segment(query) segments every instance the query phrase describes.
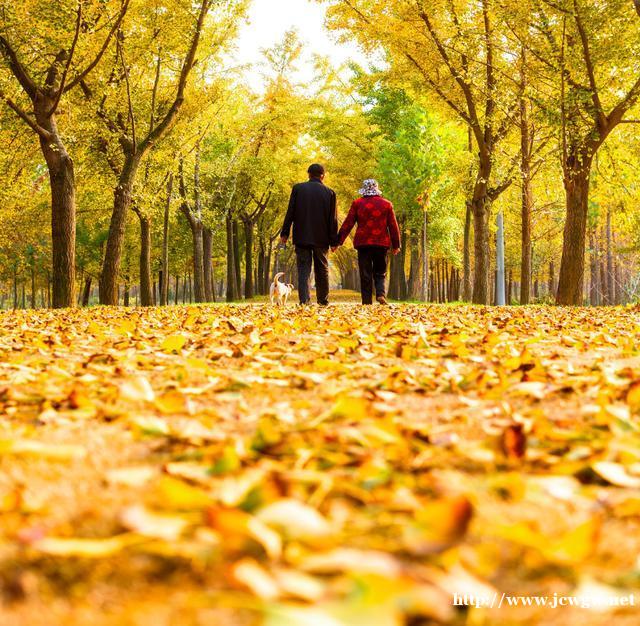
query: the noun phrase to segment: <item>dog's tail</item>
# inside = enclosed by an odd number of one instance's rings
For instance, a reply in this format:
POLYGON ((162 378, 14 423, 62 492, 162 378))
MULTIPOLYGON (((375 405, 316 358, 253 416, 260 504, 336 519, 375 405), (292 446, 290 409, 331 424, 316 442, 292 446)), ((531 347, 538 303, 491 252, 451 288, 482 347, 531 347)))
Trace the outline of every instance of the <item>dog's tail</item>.
POLYGON ((284 277, 285 273, 284 272, 280 272, 275 275, 273 281, 274 284, 278 282, 278 279, 284 277))

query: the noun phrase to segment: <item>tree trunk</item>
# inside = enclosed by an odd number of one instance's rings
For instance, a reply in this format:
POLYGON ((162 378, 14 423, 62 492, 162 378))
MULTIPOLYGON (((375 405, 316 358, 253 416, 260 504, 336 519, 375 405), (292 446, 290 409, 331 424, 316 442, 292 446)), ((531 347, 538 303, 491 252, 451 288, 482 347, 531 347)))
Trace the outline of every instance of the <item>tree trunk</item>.
POLYGON ((253 280, 253 234, 254 224, 249 220, 244 220, 243 222, 245 238, 245 299, 252 299, 254 295, 253 280))
POLYGON ((264 294, 264 281, 265 253, 265 249, 264 238, 259 235, 258 252, 257 267, 256 290, 259 295, 264 294))
POLYGON ((167 305, 169 301, 169 228, 170 208, 173 191, 173 173, 170 173, 167 183, 166 195, 167 194, 164 210, 163 228, 162 259, 161 257, 162 275, 163 278, 161 288, 160 305, 167 305))
POLYGON ((236 291, 239 299, 241 297, 242 291, 241 264, 240 259, 240 249, 239 226, 237 220, 233 220, 232 226, 233 234, 233 255, 235 267, 236 291))
POLYGON ((263 293, 268 295, 271 281, 271 274, 270 276, 271 268, 271 263, 273 252, 273 241, 269 240, 269 245, 267 254, 265 262, 264 272, 263 293))
MULTIPOLYGON (((55 119, 52 115, 48 120, 38 119, 39 123, 52 134, 52 139, 47 141, 41 138, 40 145, 48 167, 50 181, 52 206, 51 221, 52 245, 52 305, 54 309, 75 306, 75 267, 76 219, 75 175, 73 162, 58 134, 55 119)), ((51 106, 50 102, 44 106, 51 106)))
POLYGON ((531 175, 529 124, 527 110, 527 105, 522 98, 521 103, 521 171, 522 182, 521 199, 521 279, 520 304, 529 304, 530 300, 531 278, 532 267, 531 216, 533 204, 533 193, 531 175))
POLYGON ((35 260, 32 260, 30 271, 31 284, 30 303, 30 307, 35 310, 36 307, 36 291, 35 268, 35 260))
POLYGON ((233 228, 231 216, 227 214, 226 221, 226 233, 227 255, 227 289, 226 298, 227 302, 231 302, 237 300, 235 267, 236 267, 234 256, 234 245, 233 228))
POLYGON ((429 253, 428 226, 429 221, 426 209, 423 216, 422 237, 422 260, 421 283, 421 299, 425 302, 429 300, 429 294, 428 290, 429 280, 429 253))
POLYGON ((205 281, 203 255, 203 227, 200 221, 195 221, 192 225, 193 253, 193 295, 196 303, 201 303, 205 301, 205 293, 204 289, 205 281))
POLYGON ((126 225, 127 213, 131 205, 133 184, 139 163, 138 155, 129 153, 126 157, 124 166, 114 193, 114 203, 99 284, 99 293, 100 303, 104 305, 118 305, 118 283, 126 225))
POLYGON ((203 230, 203 266, 205 302, 211 302, 215 301, 214 286, 212 272, 213 267, 212 264, 212 233, 211 229, 204 227, 203 230))
POLYGON ((86 276, 85 278, 82 296, 82 306, 86 308, 89 304, 91 291, 92 281, 92 276, 86 276))
POLYGON ((602 304, 606 306, 610 304, 609 294, 607 292, 607 282, 606 261, 606 257, 601 260, 599 270, 600 278, 600 282, 603 289, 603 293, 602 304))
POLYGON ((13 310, 18 310, 18 284, 17 269, 17 265, 14 265, 13 278, 13 310))
POLYGON ((140 287, 140 302, 141 306, 146 307, 153 306, 153 297, 151 277, 151 227, 149 218, 139 211, 136 211, 140 224, 140 250, 139 265, 140 287))
POLYGON ((474 231, 474 273, 472 302, 478 304, 488 304, 491 298, 489 277, 490 267, 490 248, 489 227, 490 201, 487 184, 491 174, 492 166, 489 154, 480 155, 478 175, 475 183, 472 201, 472 208, 474 231))
POLYGON ((418 235, 417 233, 412 233, 410 239, 411 250, 410 255, 409 289, 409 298, 413 300, 419 300, 421 297, 421 254, 418 235))
POLYGON ((174 304, 177 306, 179 303, 179 286, 180 288, 179 279, 179 275, 175 275, 175 287, 174 300, 174 304))
POLYGON ((403 301, 407 299, 407 281, 405 272, 407 240, 407 234, 403 220, 400 226, 401 230, 401 251, 397 256, 393 257, 397 262, 395 266, 396 272, 396 282, 397 298, 403 301))
POLYGON ((582 300, 585 248, 585 239, 587 220, 591 157, 571 158, 565 174, 566 216, 564 232, 563 248, 556 302, 560 305, 580 305, 582 300))
POLYGON ((589 233, 590 255, 590 302, 591 306, 597 306, 598 302, 598 291, 597 268, 597 252, 594 234, 593 230, 589 233))
POLYGON ((611 209, 607 210, 606 231, 606 246, 607 286, 608 301, 607 304, 611 305, 615 304, 615 295, 614 274, 613 261, 612 238, 611 209))

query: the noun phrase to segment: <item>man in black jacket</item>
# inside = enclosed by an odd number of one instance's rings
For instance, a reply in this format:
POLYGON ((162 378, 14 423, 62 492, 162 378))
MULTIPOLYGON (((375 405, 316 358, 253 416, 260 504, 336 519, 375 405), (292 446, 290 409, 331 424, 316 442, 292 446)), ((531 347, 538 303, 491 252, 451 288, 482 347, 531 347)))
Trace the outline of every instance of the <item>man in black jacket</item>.
POLYGON ((281 233, 281 244, 286 245, 293 224, 293 241, 296 250, 300 304, 310 304, 310 279, 312 264, 315 272, 317 303, 324 306, 328 304, 329 286, 328 252, 330 246, 337 245, 338 235, 337 205, 335 192, 324 184, 325 171, 323 165, 315 164, 308 168, 309 181, 294 186, 281 233))

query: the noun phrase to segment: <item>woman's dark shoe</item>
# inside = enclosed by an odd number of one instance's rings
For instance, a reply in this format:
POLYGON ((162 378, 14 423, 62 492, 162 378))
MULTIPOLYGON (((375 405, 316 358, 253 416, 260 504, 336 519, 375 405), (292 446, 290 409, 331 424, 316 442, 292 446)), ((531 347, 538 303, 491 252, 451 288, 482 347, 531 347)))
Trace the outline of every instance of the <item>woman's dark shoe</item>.
POLYGON ((376 299, 378 303, 385 306, 389 304, 385 296, 378 296, 376 299))

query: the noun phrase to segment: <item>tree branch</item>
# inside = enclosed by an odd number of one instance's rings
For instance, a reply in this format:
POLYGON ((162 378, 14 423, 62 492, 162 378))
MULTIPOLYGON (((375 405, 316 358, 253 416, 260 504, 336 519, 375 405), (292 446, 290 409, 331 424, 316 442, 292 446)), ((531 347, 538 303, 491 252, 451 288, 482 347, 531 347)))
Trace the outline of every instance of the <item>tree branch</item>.
POLYGON ((487 90, 485 110, 485 139, 490 144, 493 140, 493 115, 495 107, 495 89, 496 83, 494 73, 494 54, 492 36, 492 31, 489 14, 488 4, 488 0, 482 0, 482 7, 484 31, 486 62, 486 78, 487 90))
POLYGON ((149 133, 152 132, 155 125, 156 106, 157 94, 160 80, 161 68, 161 49, 159 49, 156 67, 156 72, 153 85, 152 92, 151 107, 149 125, 149 133))
POLYGON ((611 129, 621 122, 622 119, 626 113, 636 102, 640 94, 640 79, 639 77, 627 93, 625 97, 614 107, 607 117, 607 126, 611 129))
POLYGON ((211 0, 202 0, 198 19, 189 49, 183 63, 179 80, 178 87, 175 99, 169 110, 160 122, 147 136, 140 144, 140 148, 143 153, 151 147, 173 124, 182 105, 188 77, 195 63, 195 57, 204 25, 205 19, 210 8, 211 4, 211 0))
POLYGON ((132 147, 134 155, 137 151, 136 128, 135 115, 132 102, 128 68, 124 56, 123 50, 120 39, 121 31, 118 35, 118 42, 117 46, 124 73, 125 83, 127 96, 128 114, 131 126, 132 140, 132 147))
POLYGON ((10 108, 37 134, 45 141, 49 141, 51 138, 51 134, 43 128, 34 120, 17 104, 7 96, 0 89, 0 99, 5 101, 10 108))
POLYGON ((68 92, 80 83, 97 65, 106 51, 113 36, 119 28, 122 21, 128 10, 130 0, 122 0, 122 3, 120 11, 104 42, 93 61, 88 64, 86 68, 79 73, 74 79, 65 86, 64 92, 68 92))
POLYGON ((573 0, 574 12, 574 17, 580 38, 583 51, 583 57, 587 71, 591 94, 595 110, 597 122, 599 126, 603 126, 606 120, 603 110, 595 77, 594 69, 590 51, 588 37, 579 12, 578 0, 573 0))
POLYGON ((49 117, 55 113, 65 89, 65 85, 70 67, 74 56, 79 36, 82 18, 82 0, 78 0, 78 5, 75 30, 72 43, 63 72, 53 105, 48 113, 49 117))
POLYGON ((435 30, 427 13, 421 3, 418 4, 419 15, 426 27, 439 53, 450 73, 461 89, 467 105, 469 123, 475 134, 479 149, 483 150, 485 146, 485 138, 481 128, 476 106, 470 86, 463 78, 460 73, 453 64, 443 43, 440 39, 435 30))
POLYGON ((468 124, 471 125, 471 120, 467 114, 447 96, 444 92, 410 53, 406 52, 405 53, 406 58, 420 71, 424 78, 445 103, 459 116, 468 124))
POLYGON ((19 60, 15 51, 3 35, 0 34, 0 45, 8 59, 10 69, 28 96, 33 100, 35 99, 37 92, 37 87, 35 83, 29 75, 26 69, 19 60))

